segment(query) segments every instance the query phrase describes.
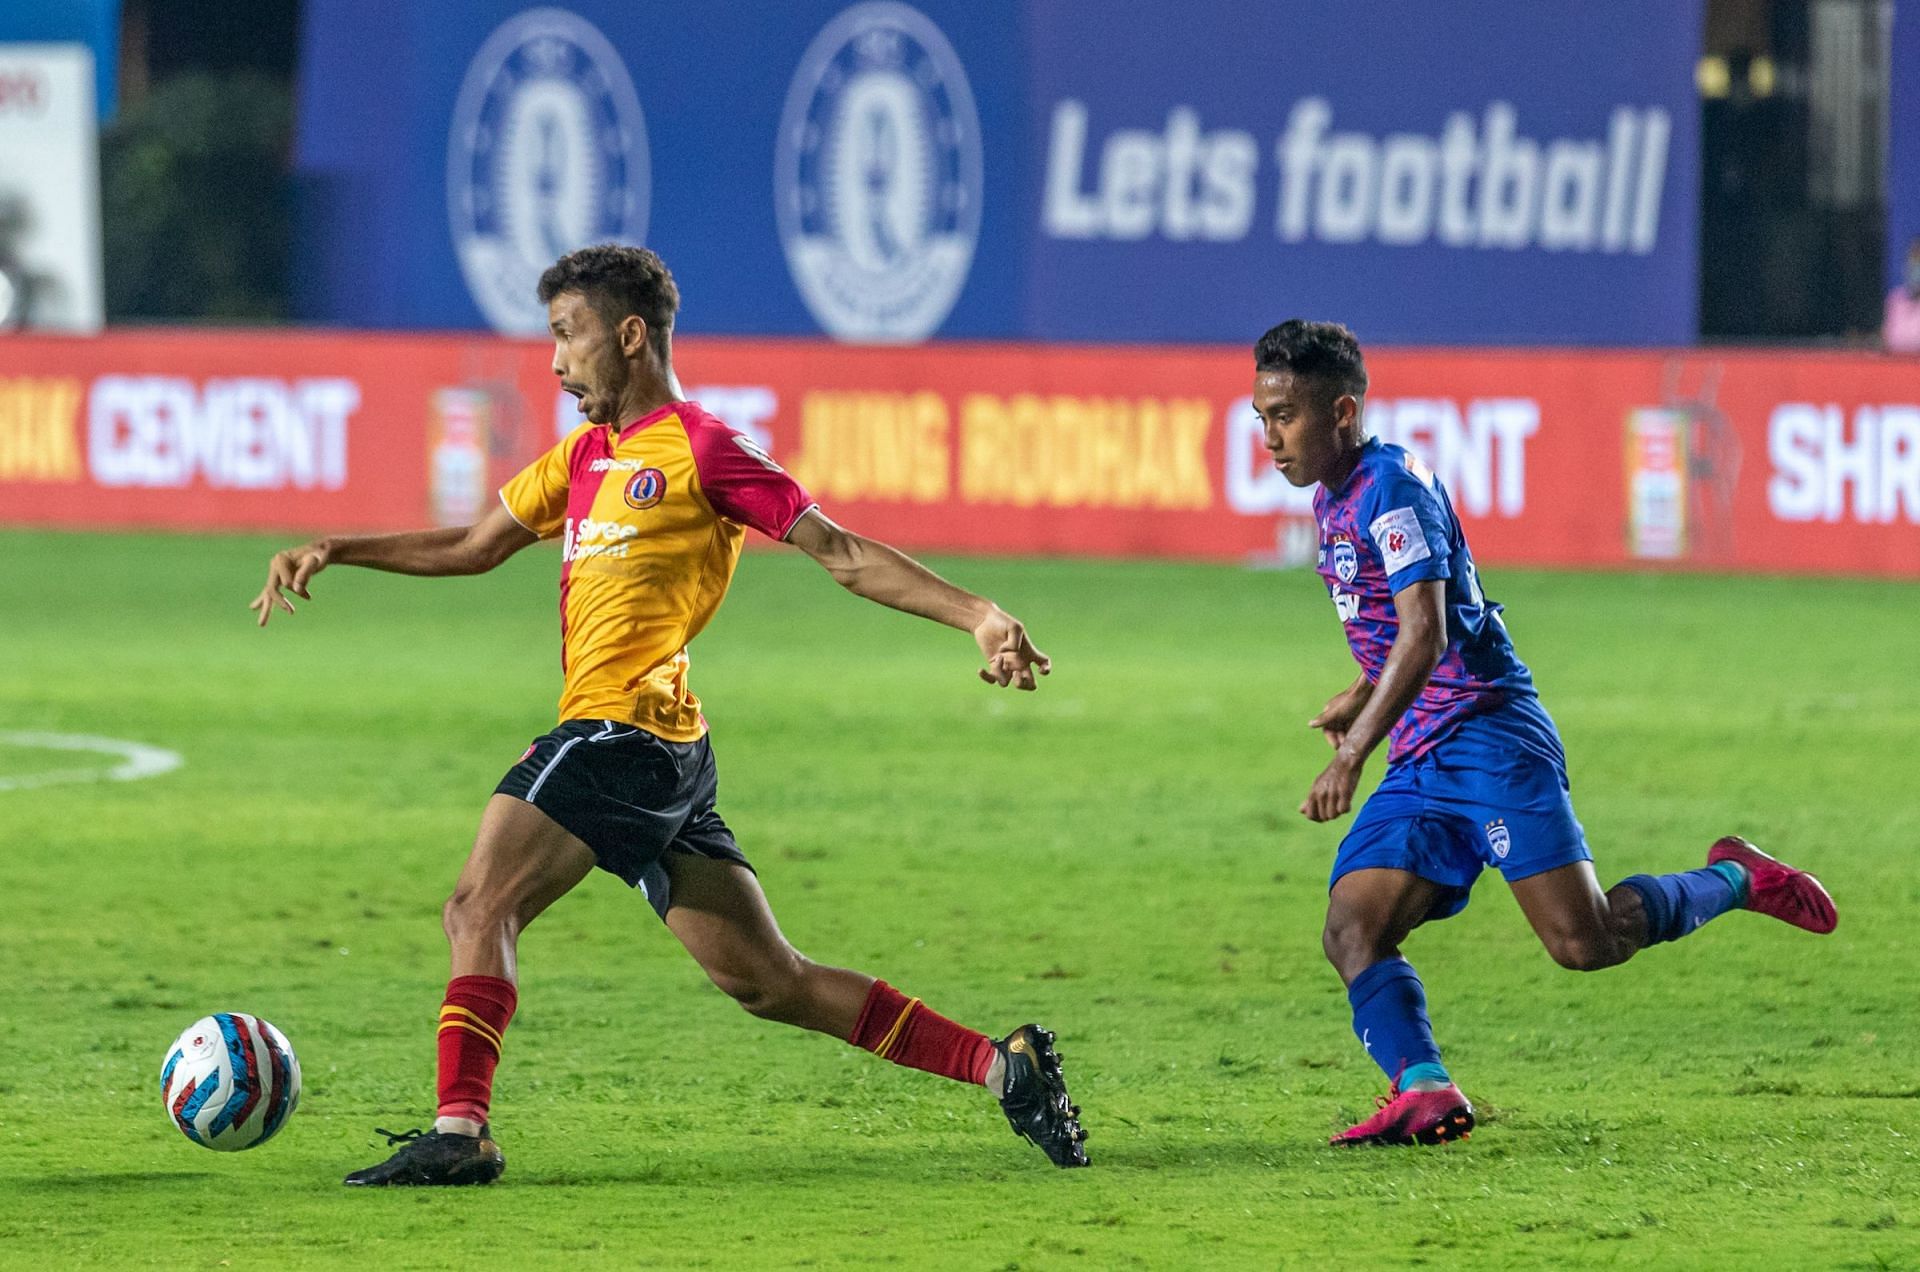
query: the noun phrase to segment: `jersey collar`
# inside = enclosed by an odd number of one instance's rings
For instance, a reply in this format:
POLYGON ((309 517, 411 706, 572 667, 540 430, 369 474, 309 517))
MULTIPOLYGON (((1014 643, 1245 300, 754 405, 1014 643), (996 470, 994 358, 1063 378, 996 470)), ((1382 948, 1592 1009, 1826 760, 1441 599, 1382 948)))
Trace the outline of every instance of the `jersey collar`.
POLYGON ((1357 453, 1355 462, 1344 480, 1336 487, 1328 486, 1328 493, 1336 497, 1344 493, 1345 489, 1349 486, 1369 455, 1378 449, 1381 443, 1377 437, 1368 436, 1363 441, 1357 453))
POLYGON ((670 415, 678 413, 687 403, 680 401, 670 401, 641 417, 613 430, 616 441, 625 439, 628 435, 648 428, 670 415))

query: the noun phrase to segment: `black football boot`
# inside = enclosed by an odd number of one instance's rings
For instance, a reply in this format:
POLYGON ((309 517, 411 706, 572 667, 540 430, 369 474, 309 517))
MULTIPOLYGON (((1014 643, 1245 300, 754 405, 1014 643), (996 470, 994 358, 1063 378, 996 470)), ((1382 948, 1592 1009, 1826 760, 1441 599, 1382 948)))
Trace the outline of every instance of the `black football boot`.
POLYGON ((1078 1122, 1079 1107, 1071 1103, 1063 1077, 1060 1058, 1053 1048, 1054 1033, 1028 1023, 993 1044, 1005 1064, 1005 1085, 999 1101, 1015 1133, 1037 1145, 1057 1167, 1085 1167, 1090 1163, 1082 1144, 1087 1135, 1078 1122))
POLYGON ((402 1145, 386 1162, 350 1173, 343 1181, 347 1186, 448 1186, 486 1184, 498 1179, 504 1170, 504 1154, 491 1137, 489 1127, 483 1126, 478 1137, 414 1130, 399 1135, 376 1127, 377 1133, 387 1136, 390 1145, 402 1145))

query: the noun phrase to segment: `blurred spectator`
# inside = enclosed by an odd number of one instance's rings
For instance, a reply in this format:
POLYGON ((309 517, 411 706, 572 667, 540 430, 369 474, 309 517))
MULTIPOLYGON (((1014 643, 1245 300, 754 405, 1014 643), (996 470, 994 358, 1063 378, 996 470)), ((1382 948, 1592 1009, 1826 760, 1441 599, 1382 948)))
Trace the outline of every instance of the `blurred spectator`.
POLYGON ((1889 291, 1886 299, 1883 339, 1887 351, 1904 353, 1920 353, 1920 236, 1915 236, 1909 243, 1904 280, 1889 291))
POLYGON ((50 280, 31 271, 19 252, 19 245, 30 227, 31 211, 24 197, 8 192, 0 192, 0 331, 14 330, 30 325, 34 317, 37 298, 50 280))

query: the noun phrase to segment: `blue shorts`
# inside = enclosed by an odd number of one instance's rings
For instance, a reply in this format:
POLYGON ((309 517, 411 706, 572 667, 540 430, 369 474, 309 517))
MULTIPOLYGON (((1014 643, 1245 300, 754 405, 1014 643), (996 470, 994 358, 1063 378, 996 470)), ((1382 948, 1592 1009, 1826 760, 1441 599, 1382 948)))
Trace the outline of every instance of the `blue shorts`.
POLYGON ((1555 727, 1535 697, 1524 697, 1464 721, 1424 754, 1390 766, 1380 786, 1365 803, 1337 852, 1329 885, 1353 869, 1386 868, 1410 872, 1441 886, 1444 893, 1426 918, 1447 918, 1465 908, 1473 884, 1485 866, 1497 868, 1509 883, 1592 857, 1571 804, 1564 754, 1555 727))

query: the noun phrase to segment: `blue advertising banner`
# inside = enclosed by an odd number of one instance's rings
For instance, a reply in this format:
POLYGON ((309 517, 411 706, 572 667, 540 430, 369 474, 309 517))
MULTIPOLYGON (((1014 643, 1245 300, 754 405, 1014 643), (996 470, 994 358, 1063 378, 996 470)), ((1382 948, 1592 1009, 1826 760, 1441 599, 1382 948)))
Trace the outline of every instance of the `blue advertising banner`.
POLYGON ((826 334, 851 342, 910 343, 934 337, 1116 342, 1242 342, 1293 313, 1343 318, 1370 341, 1652 344, 1694 337, 1697 127, 1692 81, 1703 0, 1618 0, 1599 6, 1381 0, 1336 7, 994 0, 801 0, 742 12, 717 0, 686 0, 670 8, 606 0, 529 7, 523 0, 308 0, 298 150, 302 195, 303 317, 358 326, 543 330, 532 284, 555 255, 591 241, 643 242, 663 253, 683 287, 682 329, 699 333, 826 334))
POLYGON ((1127 21, 1093 24, 1087 5, 1038 5, 1034 25, 1030 147, 1045 157, 1045 188, 1033 243, 1026 326, 1066 339, 1154 339, 1197 327, 1206 339, 1243 338, 1290 314, 1344 319, 1364 341, 1672 343, 1694 337, 1697 109, 1691 80, 1702 28, 1699 4, 1657 0, 1612 0, 1599 6, 1459 0, 1449 4, 1226 5, 1204 22, 1186 6, 1143 7, 1127 21))
POLYGON ((1901 0, 1894 6, 1890 58, 1889 134, 1887 184, 1887 282, 1889 287, 1908 285, 1909 245, 1920 241, 1920 0, 1901 0))

